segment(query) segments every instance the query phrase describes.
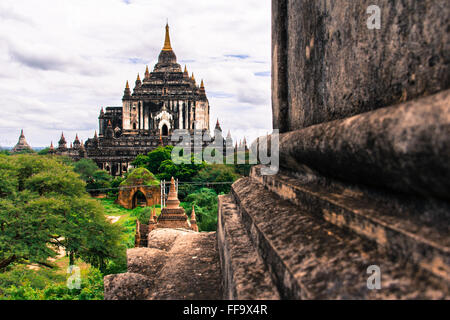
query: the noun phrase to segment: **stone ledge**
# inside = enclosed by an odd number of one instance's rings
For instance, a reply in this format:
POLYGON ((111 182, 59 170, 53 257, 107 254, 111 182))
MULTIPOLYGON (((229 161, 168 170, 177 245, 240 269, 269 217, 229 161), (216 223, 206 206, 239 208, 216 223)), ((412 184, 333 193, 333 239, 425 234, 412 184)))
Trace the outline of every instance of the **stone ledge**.
POLYGON ((251 177, 282 198, 293 203, 303 210, 340 227, 346 228, 365 238, 374 241, 390 255, 410 262, 432 273, 450 285, 450 250, 449 227, 447 223, 441 223, 449 218, 450 207, 444 202, 403 195, 394 196, 383 194, 367 189, 350 186, 334 181, 319 181, 321 177, 313 177, 305 172, 297 172, 295 178, 282 173, 271 176, 260 176, 260 167, 254 166, 251 172, 251 177))
POLYGON ((394 263, 377 250, 376 244, 346 231, 305 211, 264 188, 261 184, 249 178, 243 178, 233 184, 232 193, 238 205, 243 224, 249 234, 254 246, 264 262, 283 299, 441 299, 450 297, 449 287, 434 276, 398 261, 394 263), (367 268, 371 265, 377 265, 381 267, 382 290, 368 290, 367 285, 367 268))
POLYGON ((225 299, 249 300, 262 299, 280 299, 279 294, 271 280, 266 268, 258 255, 257 251, 253 248, 252 244, 242 225, 235 203, 230 195, 219 196, 218 229, 217 233, 218 241, 218 245, 223 278, 224 296, 225 299))
MULTIPOLYGON (((364 113, 348 118, 323 123, 281 134, 279 141, 280 167, 292 172, 309 170, 316 171, 325 176, 353 183, 376 187, 391 191, 450 200, 450 89, 433 95, 364 113)), ((260 137, 259 142, 262 149, 266 148, 266 137, 260 137)), ((255 150, 255 143, 251 148, 255 150)))

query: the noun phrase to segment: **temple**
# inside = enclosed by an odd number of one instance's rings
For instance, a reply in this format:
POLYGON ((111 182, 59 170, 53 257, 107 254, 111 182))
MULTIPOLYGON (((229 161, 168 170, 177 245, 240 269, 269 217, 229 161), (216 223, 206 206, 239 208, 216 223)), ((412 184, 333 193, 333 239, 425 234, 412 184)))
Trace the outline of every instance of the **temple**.
MULTIPOLYGON (((56 155, 66 155, 78 160, 82 157, 87 157, 93 159, 101 169, 105 170, 114 176, 119 176, 128 171, 137 155, 147 153, 162 145, 173 145, 179 143, 170 141, 171 135, 175 129, 188 129, 192 137, 195 132, 209 135, 210 108, 203 79, 198 86, 193 73, 190 77, 186 66, 182 69, 172 48, 168 23, 165 28, 165 41, 157 62, 152 72, 146 67, 143 80, 138 73, 133 90, 127 80, 126 83, 121 106, 111 106, 101 109, 99 117, 99 132, 95 134, 93 138, 87 140, 84 146, 73 143, 72 148, 67 148, 63 134, 58 148, 51 151, 56 155)), ((202 146, 207 145, 203 141, 202 146)))
POLYGON ((15 146, 11 151, 13 153, 17 153, 27 151, 32 151, 32 149, 29 145, 26 140, 22 128, 21 133, 18 142, 15 146))

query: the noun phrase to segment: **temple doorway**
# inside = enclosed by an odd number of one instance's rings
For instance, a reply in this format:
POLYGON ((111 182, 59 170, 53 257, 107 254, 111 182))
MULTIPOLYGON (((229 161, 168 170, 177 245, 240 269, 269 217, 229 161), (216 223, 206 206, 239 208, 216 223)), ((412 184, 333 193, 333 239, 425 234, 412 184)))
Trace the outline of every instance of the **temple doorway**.
POLYGON ((168 136, 168 128, 166 124, 164 124, 161 129, 161 135, 164 136, 168 136))
POLYGON ((137 191, 134 195, 133 198, 133 209, 137 207, 143 207, 147 206, 147 200, 145 196, 141 191, 137 191))

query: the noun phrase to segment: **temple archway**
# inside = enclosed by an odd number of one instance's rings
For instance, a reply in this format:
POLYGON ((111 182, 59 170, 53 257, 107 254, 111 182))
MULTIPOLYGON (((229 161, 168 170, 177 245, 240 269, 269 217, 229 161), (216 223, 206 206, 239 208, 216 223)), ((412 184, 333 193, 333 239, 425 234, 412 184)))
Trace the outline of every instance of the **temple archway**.
POLYGON ((168 128, 166 124, 164 124, 161 129, 161 135, 164 136, 168 136, 168 128))
POLYGON ((140 191, 139 190, 134 194, 132 204, 132 209, 136 208, 137 207, 143 207, 147 206, 147 199, 145 195, 140 191))

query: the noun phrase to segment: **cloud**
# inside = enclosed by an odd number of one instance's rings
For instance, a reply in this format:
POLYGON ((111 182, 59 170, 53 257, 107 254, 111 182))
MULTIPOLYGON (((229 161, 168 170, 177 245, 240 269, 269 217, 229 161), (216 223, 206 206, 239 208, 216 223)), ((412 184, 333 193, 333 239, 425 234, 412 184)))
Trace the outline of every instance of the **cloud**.
POLYGON ((164 26, 169 18, 172 45, 181 65, 186 64, 189 72, 193 72, 198 81, 204 79, 207 93, 211 106, 211 126, 219 118, 224 131, 231 130, 233 138, 242 139, 245 135, 249 141, 271 130, 270 75, 270 68, 271 50, 270 1, 247 0, 239 4, 226 0, 156 0, 152 1, 140 0, 52 1, 15 0, 0 6, 0 109, 2 113, 0 120, 0 144, 15 144, 23 127, 28 141, 34 147, 45 146, 58 140, 63 129, 68 140, 74 139, 76 133, 84 140, 93 135, 98 126, 98 114, 102 106, 120 105, 126 80, 133 84, 137 73, 144 74, 146 64, 151 69, 156 62, 164 41, 164 26))

